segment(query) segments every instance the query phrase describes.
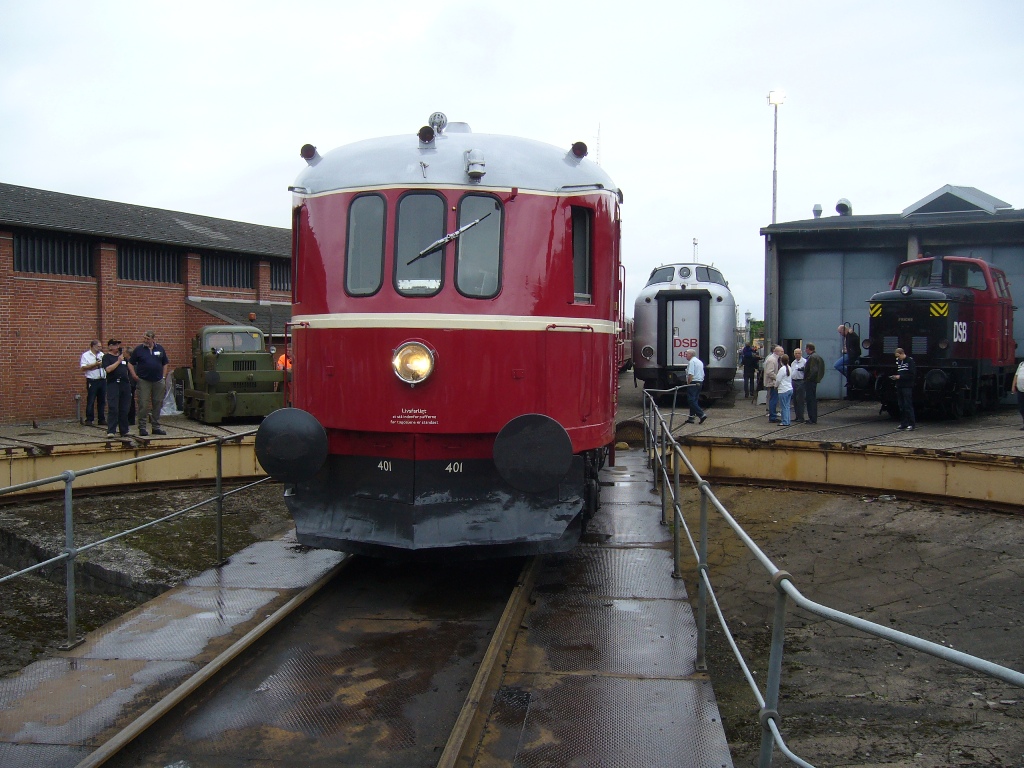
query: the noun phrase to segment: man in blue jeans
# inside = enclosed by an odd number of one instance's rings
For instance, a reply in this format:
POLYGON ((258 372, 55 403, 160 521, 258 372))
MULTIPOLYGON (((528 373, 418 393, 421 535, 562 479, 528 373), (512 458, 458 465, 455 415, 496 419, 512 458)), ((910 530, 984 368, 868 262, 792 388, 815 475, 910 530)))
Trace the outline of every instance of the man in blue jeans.
POLYGON ((166 352, 162 346, 155 343, 155 332, 146 330, 141 345, 135 347, 128 362, 133 376, 138 382, 138 432, 140 436, 148 436, 147 427, 147 417, 151 416, 154 435, 167 435, 160 425, 160 415, 166 388, 165 379, 170 367, 166 352))
POLYGON ((689 405, 689 417, 684 423, 690 424, 695 423, 695 417, 699 417, 699 423, 703 424, 707 417, 699 405, 698 401, 705 375, 703 363, 693 349, 687 349, 684 354, 688 362, 687 367, 687 390, 689 405))

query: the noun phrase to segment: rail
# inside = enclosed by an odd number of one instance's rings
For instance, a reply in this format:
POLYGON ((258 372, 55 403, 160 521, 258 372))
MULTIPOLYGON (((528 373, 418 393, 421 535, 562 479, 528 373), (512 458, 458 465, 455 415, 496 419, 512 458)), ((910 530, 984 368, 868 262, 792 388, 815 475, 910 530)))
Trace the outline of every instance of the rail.
POLYGON ((67 628, 67 642, 62 649, 69 649, 81 643, 77 635, 75 573, 75 563, 78 555, 99 546, 171 520, 211 503, 216 503, 215 537, 216 541, 216 563, 223 563, 223 501, 226 497, 253 487, 267 481, 267 477, 228 491, 223 490, 223 445, 256 433, 254 429, 226 436, 220 436, 193 444, 76 471, 68 470, 58 475, 0 488, 0 496, 59 483, 64 483, 65 548, 61 554, 0 578, 0 584, 62 562, 66 562, 67 628), (208 448, 212 442, 216 442, 216 471, 214 496, 156 519, 99 540, 75 547, 74 526, 73 488, 76 478, 158 459, 193 450, 208 448))
POLYGON ((663 522, 673 527, 673 578, 682 578, 683 533, 697 562, 698 586, 697 615, 697 669, 706 670, 706 634, 708 605, 712 605, 727 642, 759 706, 759 720, 762 736, 758 766, 770 767, 775 746, 793 763, 808 768, 815 767, 792 752, 786 745, 780 730, 779 695, 782 674, 786 610, 790 600, 798 607, 818 616, 958 665, 1024 689, 1024 673, 994 663, 912 635, 862 619, 808 599, 795 586, 792 575, 777 567, 749 536, 714 494, 709 483, 700 476, 672 434, 674 412, 666 421, 657 405, 656 397, 670 394, 675 398, 684 386, 669 390, 644 391, 644 421, 645 445, 661 491, 663 522), (714 592, 708 561, 708 528, 709 506, 714 509, 766 571, 776 593, 766 685, 762 693, 729 628, 714 592), (684 464, 700 491, 699 529, 696 540, 682 513, 680 502, 680 466, 684 464))

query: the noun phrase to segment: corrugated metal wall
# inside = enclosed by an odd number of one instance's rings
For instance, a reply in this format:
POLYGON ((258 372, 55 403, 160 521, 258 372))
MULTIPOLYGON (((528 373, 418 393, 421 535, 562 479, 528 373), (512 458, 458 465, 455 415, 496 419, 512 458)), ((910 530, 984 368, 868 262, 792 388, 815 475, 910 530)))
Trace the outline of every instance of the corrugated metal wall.
POLYGON ((851 252, 819 251, 782 251, 779 270, 780 336, 784 339, 799 339, 804 343, 811 340, 825 361, 827 374, 817 390, 820 398, 838 398, 844 395, 842 378, 832 367, 840 355, 840 337, 836 329, 844 322, 855 326, 862 337, 866 335, 868 323, 867 300, 874 292, 887 289, 897 265, 905 260, 905 250, 892 249, 851 252))

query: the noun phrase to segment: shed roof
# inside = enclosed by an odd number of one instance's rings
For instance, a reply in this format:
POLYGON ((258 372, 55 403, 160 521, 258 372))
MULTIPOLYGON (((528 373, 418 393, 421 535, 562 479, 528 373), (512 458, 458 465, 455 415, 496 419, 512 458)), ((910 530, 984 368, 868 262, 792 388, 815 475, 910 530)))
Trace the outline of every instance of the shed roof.
POLYGON ((225 323, 232 324, 256 326, 265 333, 277 336, 285 334, 285 323, 291 319, 291 305, 287 304, 231 301, 217 301, 197 299, 187 299, 186 303, 221 320, 225 323), (249 320, 250 314, 256 315, 254 320, 249 320))
POLYGON ((291 237, 289 229, 272 227, 73 195, 8 184, 0 183, 0 226, 22 227, 81 234, 114 239, 141 241, 206 250, 237 252, 262 256, 291 258, 291 237))
POLYGON ((947 184, 904 210, 902 216, 910 215, 955 212, 982 211, 993 215, 1000 210, 1013 208, 1011 205, 973 187, 955 186, 947 184))
POLYGON ((905 231, 1003 223, 1019 226, 1024 220, 1024 209, 1014 209, 1008 204, 975 188, 946 185, 900 213, 894 214, 840 215, 778 223, 762 227, 759 234, 798 232, 831 232, 877 230, 905 231))

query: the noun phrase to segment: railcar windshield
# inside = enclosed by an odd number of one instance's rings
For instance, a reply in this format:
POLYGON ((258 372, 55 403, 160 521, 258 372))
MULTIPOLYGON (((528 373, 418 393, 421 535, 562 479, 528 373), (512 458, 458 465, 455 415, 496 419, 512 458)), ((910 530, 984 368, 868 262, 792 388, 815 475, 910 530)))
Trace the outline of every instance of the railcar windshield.
POLYGON ((656 269, 651 275, 646 285, 649 286, 661 283, 670 283, 675 275, 675 268, 670 266, 656 269))
POLYGON ((345 281, 346 289, 350 295, 359 296, 373 295, 381 288, 383 276, 385 209, 384 199, 378 195, 363 195, 352 201, 349 211, 345 281))
POLYGON ((926 286, 929 282, 932 267, 931 260, 920 263, 916 262, 912 264, 902 267, 897 274, 893 287, 898 290, 904 286, 908 286, 912 288, 926 286))
POLYGON ((698 267, 696 271, 697 273, 697 279, 703 282, 709 282, 727 286, 727 283, 722 275, 717 269, 710 267, 698 267))
MULTIPOLYGON (((950 287, 968 288, 981 291, 987 291, 989 287, 984 269, 976 263, 957 261, 947 259, 943 260, 942 285, 950 287)), ((898 290, 904 286, 915 288, 929 285, 934 260, 929 259, 924 261, 912 263, 901 268, 897 274, 893 287, 898 290)))
POLYGON ((399 200, 395 272, 395 287, 400 294, 411 296, 427 296, 436 294, 441 289, 444 248, 429 248, 445 237, 445 220, 446 204, 442 197, 433 193, 411 193, 399 200))
POLYGON ((467 195, 460 200, 458 225, 460 230, 466 228, 458 238, 456 260, 456 286, 460 293, 475 298, 489 298, 498 294, 500 269, 502 219, 501 205, 495 197, 481 195, 467 195))

